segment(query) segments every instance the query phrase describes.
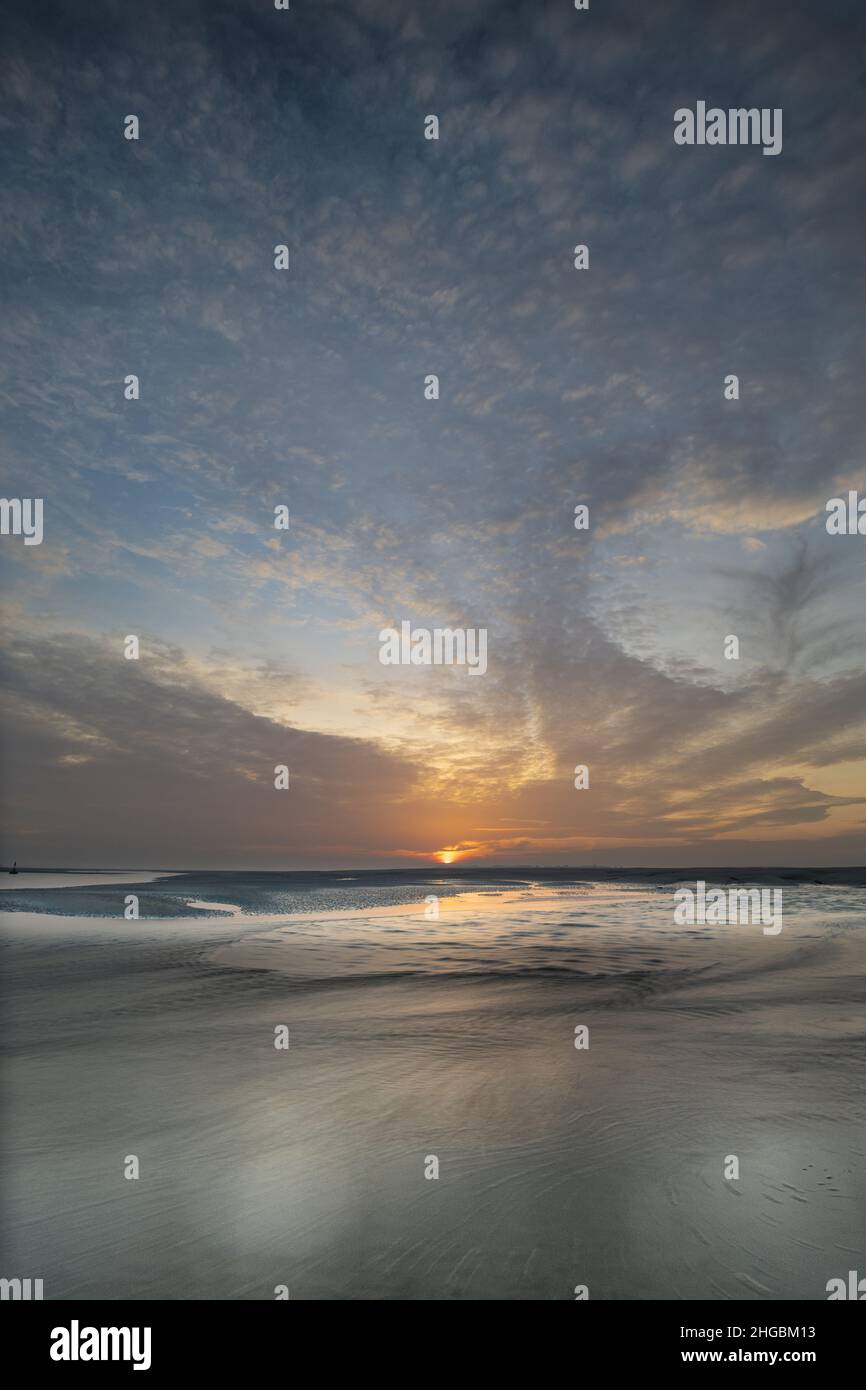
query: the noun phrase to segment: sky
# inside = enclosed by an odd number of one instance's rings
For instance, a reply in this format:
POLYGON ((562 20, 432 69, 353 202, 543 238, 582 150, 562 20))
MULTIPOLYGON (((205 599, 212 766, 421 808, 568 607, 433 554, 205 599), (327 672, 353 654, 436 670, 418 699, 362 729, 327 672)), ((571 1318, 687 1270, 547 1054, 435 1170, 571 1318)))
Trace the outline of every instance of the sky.
POLYGON ((565 0, 294 0, 286 13, 267 0, 185 0, 148 4, 61 0, 49 6, 6 3, 0 82, 3 497, 44 498, 43 544, 0 536, 3 630, 2 859, 30 866, 314 868, 437 864, 842 865, 866 862, 866 536, 827 534, 827 500, 866 487, 863 227, 866 210, 866 16, 860 3, 595 0, 581 13, 565 0), (379 633, 402 623, 487 630, 487 670, 381 664, 379 633), (707 105, 782 109, 783 147, 677 145, 674 112, 707 105), (126 375, 139 376, 140 399, 125 400, 126 375), (274 246, 289 247, 289 270, 275 269, 274 246), (727 375, 739 376, 739 400, 724 399, 727 375), (289 531, 273 526, 278 505, 290 507, 289 531), (123 138, 128 114, 139 117, 139 140, 123 138), (427 375, 439 376, 439 400, 424 398, 427 375), (574 269, 577 244, 589 246, 589 268, 574 269), (274 788, 276 766, 291 769, 288 790, 274 788), (589 507, 589 529, 575 530, 576 505, 589 507), (429 114, 439 117, 439 140, 424 139, 429 114), (123 655, 127 635, 139 636, 138 660, 123 655), (575 766, 589 768, 589 788, 575 788, 575 766))

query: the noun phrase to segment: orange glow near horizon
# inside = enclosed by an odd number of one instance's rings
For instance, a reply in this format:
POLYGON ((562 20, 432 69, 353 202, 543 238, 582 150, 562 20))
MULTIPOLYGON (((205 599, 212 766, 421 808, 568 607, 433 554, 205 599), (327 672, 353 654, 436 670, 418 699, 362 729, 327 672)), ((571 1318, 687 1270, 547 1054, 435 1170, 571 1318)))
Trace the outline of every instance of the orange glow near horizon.
POLYGON ((464 842, 460 844, 447 846, 433 853, 433 857, 446 866, 466 858, 476 856, 484 852, 485 846, 474 842, 464 842))
POLYGON ((473 847, 449 846, 434 853, 434 858, 444 865, 449 865, 480 852, 478 848, 473 847))

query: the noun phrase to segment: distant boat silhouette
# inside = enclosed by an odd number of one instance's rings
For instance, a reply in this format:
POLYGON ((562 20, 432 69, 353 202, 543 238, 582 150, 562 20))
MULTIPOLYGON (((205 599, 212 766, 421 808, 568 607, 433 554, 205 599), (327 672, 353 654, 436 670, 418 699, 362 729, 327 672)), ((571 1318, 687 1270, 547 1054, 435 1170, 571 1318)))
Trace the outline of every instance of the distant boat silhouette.
POLYGON ((12 867, 9 871, 10 874, 18 874, 17 865, 17 860, 15 860, 12 867))

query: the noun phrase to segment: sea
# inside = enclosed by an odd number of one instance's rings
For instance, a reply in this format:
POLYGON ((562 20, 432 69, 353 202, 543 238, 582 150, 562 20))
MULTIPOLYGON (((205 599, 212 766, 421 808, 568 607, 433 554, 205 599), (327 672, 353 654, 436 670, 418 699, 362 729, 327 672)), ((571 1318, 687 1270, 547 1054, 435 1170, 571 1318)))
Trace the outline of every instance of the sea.
POLYGON ((424 870, 257 873, 214 872, 4 874, 0 899, 3 1230, 3 1275, 44 1279, 44 1298, 480 1300, 667 1299, 824 1300, 828 1281, 866 1267, 866 874, 860 869, 490 869, 459 866, 424 870), (779 889, 782 929, 770 935, 759 920, 678 924, 675 894, 698 886, 779 889))

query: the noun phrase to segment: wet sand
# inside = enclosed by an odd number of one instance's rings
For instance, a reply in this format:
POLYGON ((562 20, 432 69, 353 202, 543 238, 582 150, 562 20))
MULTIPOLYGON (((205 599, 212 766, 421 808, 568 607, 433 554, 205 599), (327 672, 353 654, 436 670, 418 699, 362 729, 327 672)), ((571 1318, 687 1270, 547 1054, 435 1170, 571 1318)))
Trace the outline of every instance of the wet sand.
POLYGON ((671 926, 668 898, 608 888, 589 895, 532 893, 452 899, 434 922, 417 909, 292 917, 130 923, 13 913, 3 915, 4 1273, 45 1279, 45 1298, 271 1298, 280 1283, 296 1298, 569 1299, 585 1283, 592 1299, 824 1299, 826 1280, 866 1266, 866 1109, 864 1105, 866 957, 862 890, 802 890, 779 938, 764 937, 758 928, 680 929, 671 926), (141 1161, 138 1181, 124 1179, 124 1161, 132 1153, 141 1161), (290 1050, 274 1049, 274 1028, 290 1028, 290 1050), (576 1025, 590 1027, 589 1050, 574 1048, 576 1025), (739 1181, 723 1177, 727 1155, 740 1159, 739 1181), (423 1176, 430 1155, 439 1158, 439 1180, 423 1176))
POLYGON ((0 891, 19 892, 34 889, 76 888, 95 885, 99 887, 144 884, 176 876, 170 873, 131 871, 125 873, 111 872, 83 871, 79 873, 67 872, 26 871, 22 870, 15 874, 6 871, 0 879, 0 891))

